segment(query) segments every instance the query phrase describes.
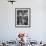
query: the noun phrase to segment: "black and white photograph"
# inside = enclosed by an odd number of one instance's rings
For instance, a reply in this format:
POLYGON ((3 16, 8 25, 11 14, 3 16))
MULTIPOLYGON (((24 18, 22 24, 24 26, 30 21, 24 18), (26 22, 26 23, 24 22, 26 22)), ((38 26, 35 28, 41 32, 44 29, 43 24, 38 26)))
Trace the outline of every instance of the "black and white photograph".
POLYGON ((31 14, 30 16, 31 12, 30 14, 30 8, 17 8, 15 9, 16 15, 15 13, 15 18, 16 22, 15 20, 15 26, 20 27, 30 27, 30 18, 31 14))

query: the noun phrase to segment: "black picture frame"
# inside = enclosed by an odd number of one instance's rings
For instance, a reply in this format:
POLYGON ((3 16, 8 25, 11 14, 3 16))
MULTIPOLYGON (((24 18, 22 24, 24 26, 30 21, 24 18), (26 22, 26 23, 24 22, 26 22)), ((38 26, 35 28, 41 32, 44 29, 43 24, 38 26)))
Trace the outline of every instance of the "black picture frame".
POLYGON ((15 27, 22 27, 20 28, 25 27, 23 28, 27 27, 31 27, 31 9, 29 8, 15 8, 15 27))

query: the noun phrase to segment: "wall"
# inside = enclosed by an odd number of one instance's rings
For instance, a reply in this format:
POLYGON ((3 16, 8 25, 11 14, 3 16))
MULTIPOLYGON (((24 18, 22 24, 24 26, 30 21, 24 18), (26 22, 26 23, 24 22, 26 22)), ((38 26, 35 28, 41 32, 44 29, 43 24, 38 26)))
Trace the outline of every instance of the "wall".
POLYGON ((45 34, 46 36, 46 30, 45 32, 46 28, 46 20, 45 22, 46 18, 46 14, 45 11, 46 13, 45 4, 45 0, 44 1, 42 0, 17 0, 16 3, 13 4, 13 5, 9 2, 6 0, 0 0, 0 41, 5 40, 5 41, 8 40, 15 40, 16 39, 19 32, 23 32, 27 33, 31 35, 31 39, 39 41, 42 40, 44 40, 42 41, 46 40, 45 34), (16 28, 15 25, 15 8, 31 8, 31 27, 29 28, 16 28))

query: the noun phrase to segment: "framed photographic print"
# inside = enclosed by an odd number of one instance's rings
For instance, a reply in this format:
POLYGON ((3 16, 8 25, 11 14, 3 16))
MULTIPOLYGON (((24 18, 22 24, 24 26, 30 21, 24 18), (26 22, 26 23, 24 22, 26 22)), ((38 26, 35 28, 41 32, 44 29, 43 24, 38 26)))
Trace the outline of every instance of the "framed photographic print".
POLYGON ((31 15, 30 8, 15 8, 15 26, 18 27, 30 27, 31 25, 30 26, 31 22, 30 24, 31 18, 30 19, 31 15))

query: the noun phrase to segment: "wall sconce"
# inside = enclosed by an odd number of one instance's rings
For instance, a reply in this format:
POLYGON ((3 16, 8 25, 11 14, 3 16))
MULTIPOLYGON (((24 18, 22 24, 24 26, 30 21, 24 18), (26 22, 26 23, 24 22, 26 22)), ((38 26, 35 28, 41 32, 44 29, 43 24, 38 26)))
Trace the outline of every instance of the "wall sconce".
POLYGON ((8 0, 8 2, 11 2, 12 4, 17 1, 14 0, 8 0))

